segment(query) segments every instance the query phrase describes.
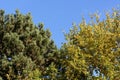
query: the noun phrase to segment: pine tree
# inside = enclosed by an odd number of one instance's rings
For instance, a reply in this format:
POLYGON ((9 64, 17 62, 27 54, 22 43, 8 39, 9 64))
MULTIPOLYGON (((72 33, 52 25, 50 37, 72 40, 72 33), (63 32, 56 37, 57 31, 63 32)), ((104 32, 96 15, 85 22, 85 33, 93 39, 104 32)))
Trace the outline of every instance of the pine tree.
MULTIPOLYGON (((48 75, 52 72, 46 73, 49 67, 53 64, 55 65, 52 66, 56 66, 55 64, 57 64, 58 60, 57 61, 59 51, 58 50, 54 43, 54 41, 50 39, 51 34, 49 30, 45 30, 44 27, 43 23, 41 23, 38 25, 33 24, 32 18, 30 14, 31 13, 29 13, 25 15, 21 14, 17 9, 15 14, 6 14, 5 16, 4 10, 0 10, 0 75, 2 79, 7 80, 17 80, 15 79, 22 80, 34 80, 32 79, 38 80, 42 79, 46 76, 50 76, 48 75)), ((56 67, 54 68, 58 69, 56 67)))

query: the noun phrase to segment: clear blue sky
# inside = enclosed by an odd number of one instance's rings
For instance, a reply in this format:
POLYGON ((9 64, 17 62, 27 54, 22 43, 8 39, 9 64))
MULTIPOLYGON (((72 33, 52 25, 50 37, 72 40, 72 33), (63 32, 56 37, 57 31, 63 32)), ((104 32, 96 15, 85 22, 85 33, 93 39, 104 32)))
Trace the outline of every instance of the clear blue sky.
POLYGON ((74 23, 79 24, 81 20, 82 16, 83 16, 87 19, 85 20, 89 20, 89 14, 95 13, 96 11, 100 11, 99 12, 104 19, 104 14, 106 10, 110 11, 113 7, 117 7, 117 5, 120 5, 120 0, 1 0, 0 3, 0 9, 4 9, 6 13, 15 13, 15 10, 18 9, 19 9, 21 13, 25 14, 29 12, 30 12, 33 18, 34 23, 37 24, 40 22, 43 22, 45 24, 45 28, 49 28, 52 33, 52 37, 51 37, 55 42, 55 44, 59 47, 60 47, 62 42, 65 42, 65 38, 63 32, 64 31, 68 32, 70 28, 71 27, 73 22, 76 22, 74 23))

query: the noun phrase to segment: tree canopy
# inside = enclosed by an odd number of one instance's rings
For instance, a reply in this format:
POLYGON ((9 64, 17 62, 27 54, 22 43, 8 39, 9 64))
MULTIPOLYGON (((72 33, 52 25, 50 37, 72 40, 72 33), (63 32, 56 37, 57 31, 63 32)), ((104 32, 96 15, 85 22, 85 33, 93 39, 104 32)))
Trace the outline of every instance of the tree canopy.
POLYGON ((106 19, 102 21, 99 20, 99 16, 96 14, 95 14, 90 23, 87 24, 83 18, 83 21, 78 25, 73 24, 73 27, 67 35, 66 33, 66 38, 68 42, 63 45, 62 50, 64 52, 64 56, 66 56, 65 60, 62 61, 64 62, 63 66, 65 66, 66 70, 64 75, 66 79, 74 80, 72 79, 79 80, 90 80, 94 79, 107 80, 107 79, 112 80, 116 80, 120 79, 120 40, 120 11, 115 9, 112 14, 106 14, 106 19))
POLYGON ((51 34, 49 30, 47 28, 46 31, 43 27, 45 26, 41 23, 38 25, 33 24, 32 18, 30 14, 31 13, 29 13, 25 15, 21 14, 17 9, 15 14, 5 14, 3 10, 0 10, 0 76, 5 80, 23 79, 28 80, 32 80, 37 78, 37 80, 41 79, 45 76, 49 74, 50 73, 46 73, 47 69, 48 68, 49 68, 51 64, 57 63, 57 57, 59 53, 55 44, 54 45, 54 41, 50 39, 51 34))
POLYGON ((60 49, 58 49, 51 38, 51 33, 48 29, 44 29, 44 24, 42 23, 37 24, 39 25, 35 25, 32 20, 32 15, 31 17, 30 13, 26 14, 21 14, 17 9, 15 13, 16 14, 5 14, 4 10, 0 10, 0 80, 114 80, 119 80, 120 78, 120 24, 120 10, 114 9, 112 13, 110 14, 106 14, 106 18, 105 20, 101 20, 99 19, 99 15, 95 14, 91 19, 90 23, 86 23, 84 18, 81 23, 77 25, 73 23, 73 27, 72 30, 71 28, 69 33, 65 34, 66 40, 67 42, 62 45, 60 49))

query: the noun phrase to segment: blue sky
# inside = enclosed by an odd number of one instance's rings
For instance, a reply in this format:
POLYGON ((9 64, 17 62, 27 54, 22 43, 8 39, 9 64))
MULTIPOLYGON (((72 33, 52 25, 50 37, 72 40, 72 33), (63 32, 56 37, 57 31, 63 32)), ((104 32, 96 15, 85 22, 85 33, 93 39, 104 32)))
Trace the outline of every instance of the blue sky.
POLYGON ((15 13, 15 10, 18 9, 19 9, 21 13, 25 14, 29 12, 31 13, 33 20, 34 23, 37 24, 40 22, 44 22, 45 28, 51 29, 50 30, 52 33, 52 37, 51 37, 55 42, 55 44, 59 47, 60 47, 62 42, 64 43, 65 42, 65 38, 63 32, 63 31, 68 32, 71 27, 72 27, 72 23, 73 23, 79 24, 83 15, 88 22, 90 20, 89 15, 94 13, 98 10, 102 18, 104 18, 104 15, 105 11, 109 11, 113 8, 118 6, 119 4, 120 6, 120 0, 1 0, 0 3, 0 9, 4 9, 6 13, 15 13))

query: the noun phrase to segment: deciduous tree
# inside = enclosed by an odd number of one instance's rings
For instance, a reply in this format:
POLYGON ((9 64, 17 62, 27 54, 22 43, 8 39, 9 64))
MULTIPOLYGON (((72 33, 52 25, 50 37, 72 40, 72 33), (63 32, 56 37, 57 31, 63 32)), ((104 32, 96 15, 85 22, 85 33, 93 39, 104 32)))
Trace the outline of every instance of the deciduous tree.
POLYGON ((95 14, 95 16, 92 21, 96 21, 88 24, 87 24, 83 18, 83 21, 78 25, 73 24, 73 27, 68 34, 66 34, 67 43, 65 43, 61 49, 62 53, 64 53, 62 56, 64 57, 62 63, 64 70, 63 73, 64 79, 73 80, 87 80, 98 79, 102 80, 103 79, 116 80, 120 79, 120 46, 119 48, 120 40, 120 11, 118 10, 113 10, 113 13, 111 14, 106 14, 106 19, 102 21, 99 20, 99 16, 95 14))

